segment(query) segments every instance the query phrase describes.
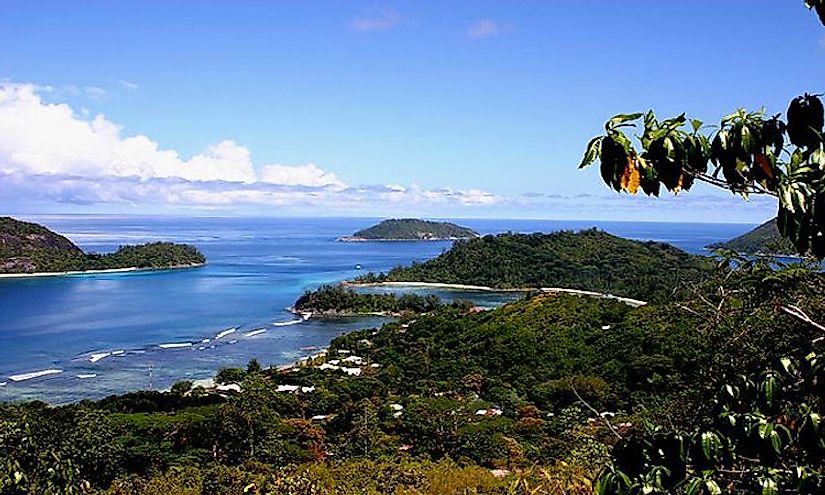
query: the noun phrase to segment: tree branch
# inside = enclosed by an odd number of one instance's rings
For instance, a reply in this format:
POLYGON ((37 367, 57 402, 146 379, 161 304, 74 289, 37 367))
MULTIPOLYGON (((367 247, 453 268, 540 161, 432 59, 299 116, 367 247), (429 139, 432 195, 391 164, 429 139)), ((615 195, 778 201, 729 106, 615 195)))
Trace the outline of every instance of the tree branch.
POLYGON ((577 391, 575 387, 571 383, 571 389, 579 401, 592 412, 596 414, 597 416, 617 438, 621 440, 623 438, 613 426, 607 418, 603 416, 600 412, 583 399, 577 391))

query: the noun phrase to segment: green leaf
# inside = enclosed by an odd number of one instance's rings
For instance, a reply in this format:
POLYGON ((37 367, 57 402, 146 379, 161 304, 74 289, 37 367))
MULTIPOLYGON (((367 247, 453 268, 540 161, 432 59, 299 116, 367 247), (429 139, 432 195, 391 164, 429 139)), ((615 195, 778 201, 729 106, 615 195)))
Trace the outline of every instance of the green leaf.
POLYGON ((766 377, 763 386, 765 397, 768 404, 772 404, 777 396, 780 386, 779 381, 777 377, 774 373, 769 373, 766 377))
POLYGON ((704 432, 701 436, 701 445, 703 454, 706 459, 711 462, 717 462, 721 456, 722 444, 718 435, 713 432, 704 432))
POLYGON ((778 495, 778 490, 777 483, 772 479, 768 478, 764 478, 760 480, 761 490, 761 495, 778 495))
POLYGON ((603 136, 599 136, 594 138, 588 143, 583 159, 578 168, 582 169, 588 166, 599 156, 601 148, 601 144, 604 137, 603 136))
POLYGON ((705 485, 708 491, 711 495, 721 495, 722 491, 718 484, 713 480, 709 479, 705 481, 705 485))
POLYGON ((641 113, 634 113, 630 114, 619 114, 611 118, 605 125, 605 130, 609 131, 621 124, 639 119, 643 114, 641 113))
POLYGON ((701 120, 697 119, 691 119, 691 125, 694 131, 694 132, 698 132, 698 130, 702 127, 703 123, 701 120))

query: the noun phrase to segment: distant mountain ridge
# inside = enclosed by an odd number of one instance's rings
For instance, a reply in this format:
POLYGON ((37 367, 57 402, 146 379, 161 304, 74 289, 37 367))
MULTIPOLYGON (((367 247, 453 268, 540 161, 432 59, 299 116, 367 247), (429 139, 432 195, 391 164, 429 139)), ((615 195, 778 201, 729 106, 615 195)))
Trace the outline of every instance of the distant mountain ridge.
POLYGON ((346 241, 400 240, 453 240, 480 237, 477 231, 449 222, 441 222, 409 218, 407 219, 391 219, 382 221, 378 224, 368 228, 357 231, 353 235, 340 238, 339 240, 346 241))
POLYGON ((724 242, 719 242, 708 245, 708 249, 728 249, 738 253, 758 255, 770 255, 768 254, 794 256, 798 254, 789 240, 782 237, 777 226, 775 217, 762 224, 750 231, 744 234, 724 242))
POLYGON ((135 246, 121 246, 115 253, 103 254, 86 253, 67 238, 54 232, 43 226, 35 223, 20 221, 10 217, 0 217, 0 274, 17 274, 56 273, 70 271, 106 270, 131 268, 140 269, 156 269, 199 265, 205 263, 206 257, 191 245, 158 242, 135 246))

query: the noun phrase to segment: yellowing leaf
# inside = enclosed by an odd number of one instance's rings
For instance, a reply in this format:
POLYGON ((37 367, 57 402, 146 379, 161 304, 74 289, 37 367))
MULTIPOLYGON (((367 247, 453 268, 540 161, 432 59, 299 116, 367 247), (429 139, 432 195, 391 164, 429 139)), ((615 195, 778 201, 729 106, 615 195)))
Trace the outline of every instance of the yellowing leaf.
POLYGON ((640 184, 640 174, 636 162, 635 157, 631 155, 628 155, 627 160, 627 164, 621 176, 620 183, 622 189, 632 194, 636 194, 640 184))

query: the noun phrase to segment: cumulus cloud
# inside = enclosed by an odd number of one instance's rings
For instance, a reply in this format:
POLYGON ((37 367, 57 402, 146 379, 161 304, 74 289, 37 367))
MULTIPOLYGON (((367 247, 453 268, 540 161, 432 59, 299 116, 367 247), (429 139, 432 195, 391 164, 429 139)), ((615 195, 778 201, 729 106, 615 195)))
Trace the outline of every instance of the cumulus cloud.
POLYGON ((350 27, 354 30, 359 31, 367 31, 386 30, 395 27, 401 21, 401 17, 396 11, 389 9, 382 9, 377 11, 374 15, 363 17, 354 18, 350 23, 350 27))
POLYGON ((509 24, 504 24, 493 20, 485 19, 476 22, 469 27, 467 31, 468 36, 473 39, 480 39, 495 36, 511 30, 512 26, 509 24))
POLYGON ((502 198, 477 190, 423 189, 416 186, 382 185, 350 186, 334 174, 312 163, 300 165, 265 164, 255 167, 250 150, 230 140, 224 140, 187 159, 174 150, 162 148, 146 135, 124 136, 120 127, 102 115, 90 116, 83 112, 79 116, 68 104, 45 102, 39 94, 49 89, 29 84, 0 83, 0 197, 16 200, 38 200, 75 204, 179 205, 217 207, 232 205, 285 205, 293 207, 333 208, 337 210, 375 208, 377 204, 483 206, 498 204, 502 198))
POLYGON ((310 163, 302 166, 271 165, 267 165, 262 168, 260 173, 261 181, 269 183, 288 185, 294 186, 299 185, 304 185, 316 187, 325 187, 329 186, 338 189, 342 189, 347 186, 336 177, 334 173, 326 172, 314 164, 310 163))

